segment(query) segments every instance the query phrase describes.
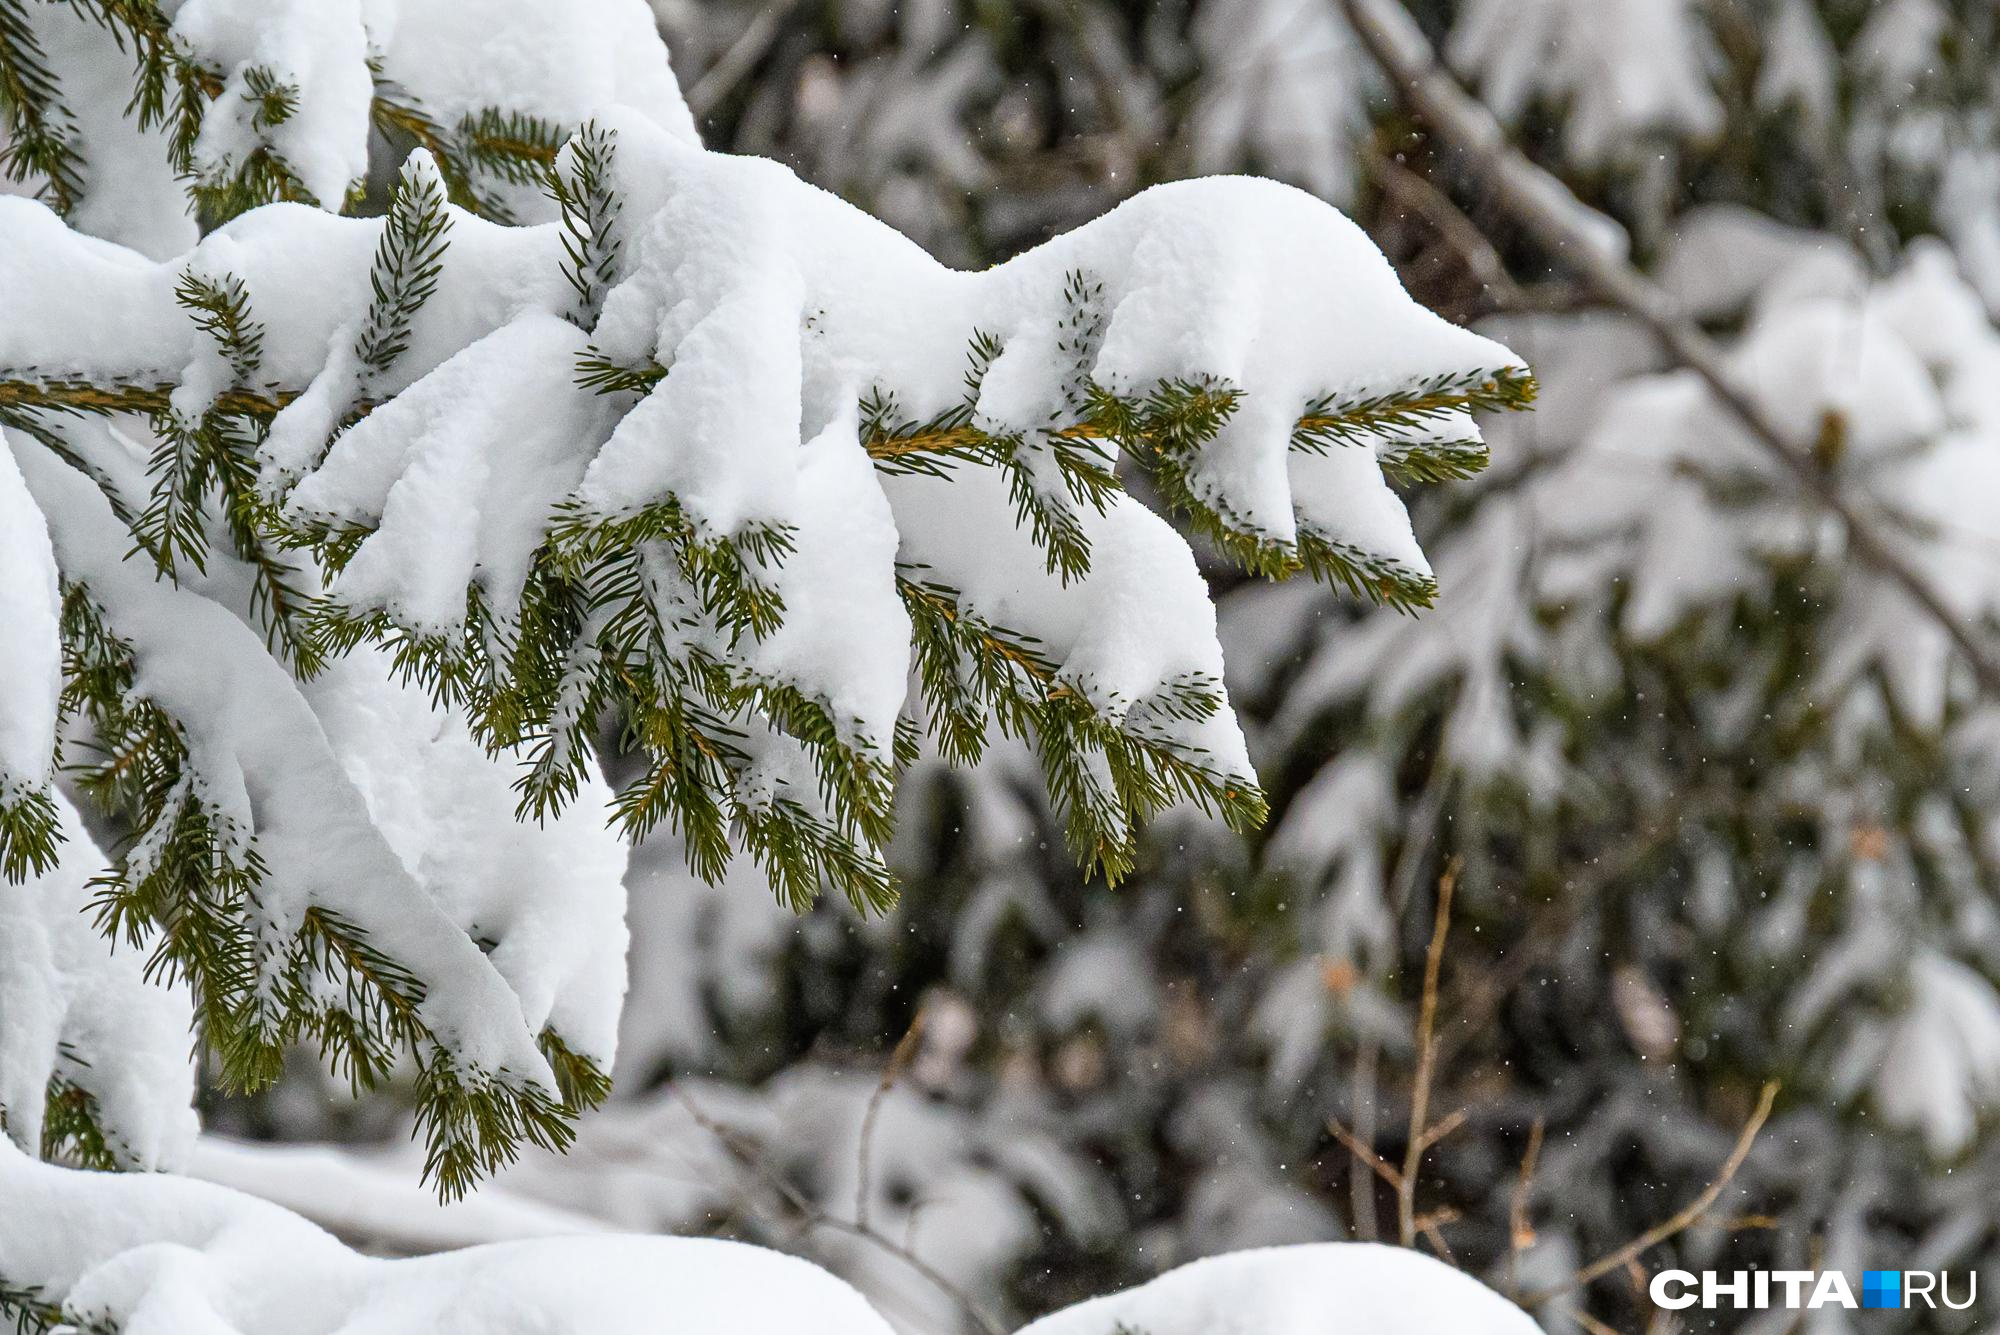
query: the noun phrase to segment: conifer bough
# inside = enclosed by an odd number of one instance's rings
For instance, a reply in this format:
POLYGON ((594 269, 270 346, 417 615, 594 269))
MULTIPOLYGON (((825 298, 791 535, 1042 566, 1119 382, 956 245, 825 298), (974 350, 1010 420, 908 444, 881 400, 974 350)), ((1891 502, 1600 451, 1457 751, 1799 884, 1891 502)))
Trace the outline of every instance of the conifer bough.
POLYGON ((827 886, 869 909, 894 896, 884 857, 896 775, 925 742, 964 764, 998 734, 1032 745, 1077 857, 1112 879, 1131 868, 1136 824, 1180 800, 1250 825, 1264 804, 1224 688, 1213 611, 1188 542, 1120 483, 1142 467, 1175 519, 1259 575, 1308 574, 1406 610, 1437 592, 1391 481, 1463 477, 1485 463, 1474 411, 1527 405, 1534 382, 1514 355, 1417 307, 1364 235, 1327 204, 1269 181, 1217 178, 1154 188, 1092 224, 981 274, 948 271, 903 237, 771 163, 702 151, 641 4, 455 6, 286 4, 0 1, 10 172, 43 198, 0 197, 0 908, 43 930, 0 943, 0 997, 29 996, 38 1021, 0 1033, 0 1106, 17 1141, 108 1165, 169 1163, 186 1141, 185 1066, 158 1060, 159 1027, 106 1023, 107 998, 184 997, 230 1083, 268 1083, 287 1044, 312 1042, 360 1086, 412 1059, 431 1177, 454 1195, 528 1144, 563 1145, 573 1113, 605 1094, 623 982, 622 846, 665 824, 704 877, 747 855, 800 908, 827 886), (365 190, 371 139, 406 153, 386 192, 365 190), (615 794, 595 764, 604 737, 642 763, 615 794), (100 855, 70 799, 86 800, 112 853, 100 855), (100 89, 114 69, 133 91, 107 112, 100 89), (82 900, 120 951, 76 929, 82 900))

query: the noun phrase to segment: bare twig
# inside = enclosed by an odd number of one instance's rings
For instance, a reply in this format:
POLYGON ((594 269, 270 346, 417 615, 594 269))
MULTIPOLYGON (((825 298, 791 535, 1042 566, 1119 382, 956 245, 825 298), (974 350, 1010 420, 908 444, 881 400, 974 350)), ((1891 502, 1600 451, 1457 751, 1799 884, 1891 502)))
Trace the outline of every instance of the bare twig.
POLYGON ((1402 1177, 1396 1168, 1385 1160, 1336 1118, 1328 1121, 1328 1131, 1348 1150, 1357 1163, 1370 1169, 1400 1193, 1402 1177))
POLYGON ((1733 1149, 1716 1176, 1696 1198, 1676 1214, 1617 1249, 1583 1267, 1563 1282, 1531 1294, 1520 1301, 1524 1308, 1533 1309, 1555 1297, 1587 1285, 1603 1275, 1633 1263, 1645 1251, 1696 1223, 1710 1210, 1745 1161, 1756 1138, 1771 1113, 1780 1086, 1777 1081, 1764 1084, 1757 1107, 1745 1125, 1733 1149))
POLYGON ((1436 231, 1445 244, 1500 307, 1516 308, 1529 304, 1521 285, 1512 277, 1497 250, 1485 233, 1432 182, 1390 155, 1379 151, 1363 154, 1361 163, 1380 185, 1390 205, 1415 209, 1436 231))
POLYGON ((1518 1299, 1520 1291, 1519 1265, 1522 1253, 1534 1243, 1535 1235, 1528 1209, 1534 1176, 1537 1168, 1545 1131, 1544 1119, 1537 1117, 1532 1124, 1510 1205, 1509 1295, 1518 1299))
POLYGON ((864 1114, 857 1150, 857 1180, 855 1210, 855 1222, 864 1229, 868 1226, 872 1181, 872 1144, 881 1106, 920 1045, 928 1011, 928 1005, 920 1007, 908 1030, 898 1042, 884 1066, 878 1084, 871 1094, 864 1114))
POLYGON ((1461 1216, 1459 1211, 1450 1207, 1441 1208, 1418 1216, 1416 1220, 1416 1228, 1430 1244, 1441 1260, 1455 1267, 1459 1265, 1455 1256, 1442 1235, 1441 1226, 1458 1220, 1461 1216))
POLYGON ((960 1286, 936 1269, 909 1246, 866 1225, 829 1215, 771 1167, 759 1152, 705 1112, 679 1085, 669 1086, 671 1094, 683 1104, 697 1124, 714 1136, 730 1155, 771 1187, 796 1215, 802 1230, 823 1229, 859 1239, 898 1259, 952 1300, 984 1335, 1004 1335, 1002 1327, 982 1310, 960 1286))
POLYGON ((1395 0, 1341 0, 1352 27, 1408 105, 1458 149, 1463 163, 1536 238, 1574 267, 1613 303, 1648 327, 1675 360, 1704 381, 1716 399, 1738 418, 1765 453, 1790 473, 1805 492, 1841 522, 1858 557, 1896 585, 1944 631, 1965 658, 1984 692, 2000 697, 2000 658, 1974 627, 1953 611, 1920 572, 1877 528, 1808 449, 1795 444, 1730 376, 1722 349, 1682 313, 1668 293, 1637 270, 1625 255, 1616 225, 1581 202, 1565 185, 1514 148, 1490 110, 1459 86, 1408 12, 1395 0))
POLYGON ((1466 1122, 1467 1112, 1461 1108, 1434 1124, 1417 1138, 1422 1152, 1427 1152, 1466 1122))
POLYGON ((1435 1028, 1440 970, 1450 921, 1451 903, 1461 862, 1454 857, 1439 880, 1433 932, 1427 953, 1417 1035, 1417 1069, 1412 1094, 1409 1137, 1398 1187, 1399 1232, 1403 1246, 1413 1246, 1416 1235, 1415 1189, 1421 1160, 1431 1142, 1426 1135, 1435 1058, 1435 1028))

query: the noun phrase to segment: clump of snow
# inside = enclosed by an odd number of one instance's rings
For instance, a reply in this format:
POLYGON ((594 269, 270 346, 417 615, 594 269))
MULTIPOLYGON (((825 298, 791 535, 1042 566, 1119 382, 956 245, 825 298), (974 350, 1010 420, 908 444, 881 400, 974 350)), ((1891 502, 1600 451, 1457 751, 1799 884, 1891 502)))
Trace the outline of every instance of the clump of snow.
POLYGON ((1329 1243, 1244 1251, 1197 1260, 1127 1292, 1090 1300, 1027 1325, 1019 1335, 1108 1335, 1122 1329, 1145 1335, 1319 1335, 1330 1330, 1349 1330, 1378 1335, 1533 1335, 1539 1329, 1529 1316, 1464 1272, 1410 1250, 1369 1243, 1329 1243))
POLYGON ((447 1331, 508 1335, 652 1335, 668 1312, 676 1335, 891 1335, 891 1328, 853 1289, 807 1261, 752 1246, 719 1240, 624 1236, 567 1237, 484 1245, 428 1257, 389 1261, 356 1254, 319 1228, 271 1204, 210 1184, 153 1176, 88 1175, 35 1162, 0 1141, 0 1276, 79 1317, 126 1329, 240 1335, 432 1335, 447 1331))
POLYGON ((203 176, 224 180, 242 170, 252 155, 262 149, 275 155, 325 209, 339 210, 351 184, 366 174, 373 80, 368 67, 369 45, 358 0, 188 0, 174 12, 173 33, 225 74, 222 92, 206 110, 193 151, 193 169, 203 176), (292 107, 281 118, 267 102, 265 89, 275 84, 288 90, 292 107))
POLYGON ((367 0, 369 34, 386 79, 413 92, 431 118, 449 126, 486 110, 504 108, 573 129, 607 106, 629 107, 675 136, 694 144, 698 136, 669 64, 651 9, 643 0, 573 0, 556 7, 533 0, 505 0, 468 6, 456 0, 367 0))
MULTIPOLYGON (((1255 540, 1284 547, 1310 535, 1421 577, 1429 572, 1401 504, 1369 448, 1293 449, 1294 424, 1316 403, 1404 391, 1417 382, 1520 367, 1513 354, 1416 306, 1365 234, 1332 208, 1293 188, 1242 177, 1153 188, 1096 222, 981 274, 947 270, 887 227, 769 162, 705 153, 638 112, 608 112, 625 247, 590 343, 613 363, 667 368, 637 404, 591 395, 569 383, 584 335, 557 318, 571 309, 553 226, 501 228, 451 208, 444 274, 383 391, 403 390, 337 439, 316 471, 316 443, 360 393, 351 362, 333 353, 365 319, 380 224, 279 205, 239 217, 179 262, 157 265, 66 233, 32 204, 7 200, 0 227, 18 261, 22 314, 86 307, 121 312, 116 322, 63 320, 61 338, 24 321, 15 342, 0 334, 0 361, 95 376, 181 375, 190 412, 225 371, 171 297, 183 269, 240 279, 265 330, 262 374, 305 394, 279 417, 263 463, 271 480, 306 473, 288 499, 289 516, 370 530, 330 592, 350 610, 380 610, 422 637, 460 630, 468 585, 506 622, 558 506, 607 522, 671 501, 701 542, 733 540, 755 529, 788 533, 793 553, 750 572, 784 600, 783 625, 753 642, 694 618, 673 633, 821 703, 852 745, 886 756, 907 689, 908 622, 895 588, 898 571, 950 593, 973 618, 1022 637, 1104 719, 1170 746, 1239 789, 1254 782, 1241 734, 1227 709, 1189 717, 1160 703, 1174 690, 1217 691, 1225 673, 1205 580, 1173 527, 1122 494, 1100 508, 1040 482, 1089 545, 1089 571, 1059 576, 1021 520, 1007 471, 964 458, 942 475, 880 476, 862 448, 861 407, 874 396, 919 422, 961 403, 975 334, 999 340, 972 407, 982 430, 1016 438, 1030 474, 1054 476, 1047 431, 1075 418, 1078 377, 1139 399, 1164 382, 1215 383, 1241 391, 1239 409, 1184 464, 1192 495, 1255 540), (1065 327, 1092 331, 1058 348, 1065 327)), ((1379 441, 1478 436, 1463 415, 1379 441)))
MULTIPOLYGON (((185 988, 156 984, 144 978, 145 953, 127 944, 111 950, 96 927, 91 905, 105 862, 73 807, 59 793, 55 799, 61 823, 60 861, 45 873, 17 883, 0 878, 0 1123, 15 1142, 33 1151, 41 1146, 46 1092, 53 1078, 90 1096, 114 1157, 126 1168, 177 1167, 193 1145, 197 1126, 193 1109, 192 1006, 185 988)), ((13 1197, 0 1191, 5 1216, 17 1213, 13 1197)))
POLYGON ((67 576, 85 585, 115 631, 133 645, 137 693, 159 705, 185 729, 196 790, 257 854, 266 872, 252 912, 269 940, 292 941, 313 906, 330 911, 365 931, 372 944, 424 980, 423 1018, 451 1053, 474 1068, 548 1081, 548 1070, 533 1041, 545 1024, 554 1024, 574 1048, 609 1064, 623 988, 622 849, 601 823, 608 794, 600 781, 586 782, 583 802, 544 829, 516 821, 511 767, 488 757, 462 722, 394 678, 384 653, 371 649, 350 656, 301 687, 229 607, 193 589, 156 581, 144 561, 128 559, 129 537, 101 490, 38 444, 14 438, 30 491, 54 530, 56 555, 67 576))
MULTIPOLYGON (((165 41, 172 60, 198 66, 220 89, 201 106, 187 173, 177 172, 171 146, 171 120, 143 127, 132 97, 133 41, 115 10, 109 20, 80 6, 36 5, 21 15, 62 93, 61 134, 77 155, 71 225, 163 259, 193 244, 197 224, 185 177, 214 188, 266 168, 285 174, 322 209, 337 213, 369 172, 375 99, 382 95, 451 138, 465 133, 523 137, 522 116, 536 119, 535 135, 565 135, 605 107, 622 105, 692 144, 698 137, 644 0, 587 0, 552 7, 527 0, 471 6, 444 0, 187 0, 165 8, 172 21, 165 41)), ((531 213, 550 213, 536 190, 501 179, 494 192, 531 213)))
POLYGON ((62 686, 58 577, 45 521, 28 492, 6 436, 0 434, 0 569, 8 573, 0 585, 0 801, 46 786, 54 756, 58 699, 62 686))

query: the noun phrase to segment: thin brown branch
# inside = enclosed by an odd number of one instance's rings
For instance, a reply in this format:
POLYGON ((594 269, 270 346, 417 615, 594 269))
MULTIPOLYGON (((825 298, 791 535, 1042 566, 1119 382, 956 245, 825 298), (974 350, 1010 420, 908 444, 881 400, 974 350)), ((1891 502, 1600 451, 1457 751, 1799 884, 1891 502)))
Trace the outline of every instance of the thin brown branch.
POLYGON ((1371 1169, 1394 1189, 1401 1191, 1401 1173, 1335 1118, 1327 1123, 1328 1132, 1349 1151, 1357 1163, 1371 1169))
POLYGON ((1532 1124, 1510 1205, 1509 1296, 1519 1299, 1519 1269, 1522 1253, 1535 1242, 1535 1234, 1529 1213, 1529 1203, 1545 1132, 1545 1121, 1538 1116, 1532 1124))
POLYGON ((1405 208, 1415 211, 1433 228, 1443 242, 1487 292, 1491 300, 1501 307, 1517 308, 1528 304, 1522 287, 1511 275, 1498 251, 1484 232, 1437 187, 1420 173, 1379 150, 1362 155, 1362 164, 1380 185, 1391 208, 1405 208))
POLYGON ((1447 866, 1438 883, 1433 932, 1427 952, 1417 1032, 1417 1068, 1412 1093, 1408 1143, 1398 1185, 1399 1232, 1403 1246, 1413 1246, 1417 1233, 1415 1203, 1416 1184, 1422 1157, 1429 1144, 1425 1136, 1436 1056, 1435 1029, 1440 971, 1449 928, 1452 900, 1461 863, 1455 856, 1447 866))
POLYGON ((1649 1229, 1626 1244, 1578 1270, 1565 1281, 1527 1296, 1520 1305, 1531 1310, 1555 1297, 1587 1285, 1603 1275, 1636 1262, 1641 1254, 1699 1221, 1710 1210, 1741 1167, 1772 1110, 1780 1086, 1777 1081, 1764 1084, 1757 1107, 1744 1126, 1735 1145, 1714 1179, 1696 1198, 1675 1215, 1649 1229))
POLYGON ((1455 1267, 1459 1265, 1454 1254, 1442 1235, 1441 1226, 1455 1221, 1461 1217, 1460 1212, 1450 1207, 1443 1207, 1416 1217, 1416 1226, 1421 1235, 1428 1241, 1441 1260, 1455 1267))
POLYGON ((1002 1327, 982 1310, 963 1289, 916 1253, 910 1246, 863 1224, 829 1215, 771 1167, 759 1152, 705 1112, 679 1085, 672 1085, 670 1091, 688 1110, 695 1122, 712 1135, 736 1161, 770 1186, 793 1212, 803 1230, 823 1229, 859 1239, 898 1259, 948 1297, 984 1335, 1004 1335, 1002 1327))
POLYGON ((864 1228, 868 1226, 872 1181, 872 1147, 881 1106, 914 1055, 921 1041, 928 1012, 927 1004, 920 1007, 909 1028, 895 1046, 870 1097, 864 1114, 857 1150, 857 1179, 855 1209, 856 1224, 864 1228))
POLYGON ((2000 697, 2000 655, 1974 627, 1952 610, 1914 564, 1886 538, 1809 448, 1794 443, 1730 375, 1722 348, 1683 314, 1669 294, 1629 263, 1615 223, 1583 204, 1562 182, 1514 148, 1491 111, 1456 82, 1409 13, 1395 0, 1341 0, 1352 27, 1407 104, 1458 150, 1461 162, 1532 235, 1580 273, 1614 305, 1643 323, 1682 367, 1694 371, 1769 457, 1790 473, 1804 492, 1841 522, 1857 556, 1897 586, 1949 635, 1986 693, 2000 697))
POLYGON ((1417 1138, 1421 1152, 1427 1152, 1461 1126, 1467 1118, 1467 1112, 1461 1108, 1434 1124, 1417 1138))
MULTIPOLYGON (((156 414, 169 411, 175 386, 169 382, 100 385, 77 379, 42 380, 29 378, 0 380, 0 408, 36 408, 97 414, 119 413, 156 414)), ((265 393, 233 388, 217 396, 212 409, 227 414, 268 420, 298 395, 294 391, 275 390, 265 393)))

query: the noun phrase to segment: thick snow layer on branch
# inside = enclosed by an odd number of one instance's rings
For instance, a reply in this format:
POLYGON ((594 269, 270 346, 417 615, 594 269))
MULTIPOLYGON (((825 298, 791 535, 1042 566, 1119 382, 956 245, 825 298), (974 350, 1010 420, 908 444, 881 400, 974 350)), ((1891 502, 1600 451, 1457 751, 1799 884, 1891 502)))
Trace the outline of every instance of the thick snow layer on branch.
POLYGON ((59 626, 60 600, 56 568, 46 524, 28 492, 6 437, 0 434, 0 573, 0 707, 0 799, 46 786, 54 756, 57 705, 62 683, 59 626))
MULTIPOLYGON (((148 982, 143 975, 146 954, 126 943, 113 951, 100 934, 91 911, 93 881, 105 863, 74 809, 58 794, 56 801, 64 840, 56 866, 19 884, 0 878, 0 1119, 8 1136, 32 1151, 41 1147, 46 1097, 54 1080, 67 1098, 87 1098, 115 1163, 128 1169, 175 1166, 194 1143, 192 1013, 186 989, 148 982)), ((0 1215, 16 1215, 14 1198, 0 1191, 0 1215)))
POLYGON ((668 132, 692 144, 699 139, 671 69, 650 8, 641 0, 572 0, 557 6, 534 0, 493 0, 473 6, 456 0, 368 0, 369 35, 380 55, 384 77, 417 93, 426 112, 445 125, 493 108, 506 108, 572 128, 608 106, 630 107, 668 132))
POLYGON ((373 80, 368 66, 369 46, 360 0, 187 0, 174 14, 174 34, 225 73, 223 91, 207 110, 193 149, 193 170, 209 176, 229 176, 264 144, 286 164, 313 198, 329 209, 338 209, 350 185, 366 174, 373 80), (279 118, 267 102, 260 79, 289 87, 293 109, 279 118))
MULTIPOLYGON (((439 708, 420 691, 394 681, 384 651, 364 647, 303 687, 304 694, 381 837, 463 936, 478 944, 513 994, 529 1035, 552 1029, 575 1051, 610 1069, 625 985, 624 846, 605 825, 609 791, 594 772, 585 775, 578 800, 536 825, 517 819, 516 756, 490 757, 471 735, 461 714, 439 708)), ((429 953, 405 960, 429 978, 429 953)))
POLYGON ((533 1037, 559 1008, 560 984, 571 988, 562 1018, 581 1023, 580 1043, 608 1057, 622 988, 622 855, 580 807, 569 825, 578 838, 547 842, 513 820, 508 778, 463 731, 408 688, 394 686, 372 651, 338 664, 305 695, 252 631, 221 603, 156 579, 140 561, 126 559, 126 538, 102 492, 40 447, 16 441, 32 493, 56 530, 58 561, 103 609, 113 631, 131 642, 137 667, 136 691, 165 710, 185 731, 197 792, 266 870, 254 910, 259 930, 284 943, 301 932, 308 909, 329 911, 366 932, 371 944, 427 984, 418 1010, 450 1053, 473 1069, 549 1079, 533 1037), (557 868, 576 893, 548 895, 549 877, 557 868), (503 943, 489 958, 469 932, 503 943), (335 751, 334 731, 347 738, 346 756, 335 751))
POLYGON ((387 610, 398 623, 427 635, 462 626, 468 588, 476 585, 503 620, 510 621, 554 505, 571 491, 611 422, 610 401, 574 384, 573 360, 585 344, 577 327, 531 307, 341 434, 325 462, 289 498, 293 513, 337 524, 365 525, 375 530, 340 576, 340 601, 355 611, 387 610))
MULTIPOLYGON (((1153 188, 1097 221, 982 273, 949 270, 892 229, 773 163, 701 150, 639 0, 470 8, 440 0, 338 0, 322 6, 186 0, 163 58, 197 93, 180 122, 204 216, 232 219, 168 260, 79 234, 38 203, 0 198, 0 380, 26 420, 28 501, 101 664, 79 716, 114 733, 124 676, 151 738, 135 842, 114 871, 113 903, 194 977, 206 1020, 245 1069, 310 1036, 376 1072, 400 1049, 418 1050, 420 1113, 448 1191, 497 1166, 521 1139, 561 1141, 572 1106, 602 1094, 623 983, 622 857, 599 825, 607 810, 634 837, 665 824, 703 875, 747 853, 794 906, 830 886, 878 908, 894 896, 885 860, 895 780, 923 729, 955 763, 976 759, 990 733, 1032 746, 1077 855, 1115 877, 1133 865, 1137 824, 1182 800, 1254 824, 1265 805, 1232 710, 1207 582, 1186 537, 1122 488, 1121 470, 1148 469, 1163 503, 1240 566, 1275 577, 1303 570, 1398 606, 1426 605, 1437 589, 1391 481, 1465 475, 1486 460, 1472 409, 1525 406, 1534 385, 1514 353, 1420 308, 1358 227, 1302 190, 1242 177, 1153 188), (330 211, 366 168, 368 135, 415 144, 382 219, 330 211), (591 746, 621 722, 643 767, 613 803, 595 773, 591 746), (178 933, 184 887, 208 917, 178 933)), ((48 691, 38 680, 1 763, 40 776, 48 691)), ((3 670, 46 674, 47 607, 3 670)))
POLYGON ((530 0, 469 5, 453 0, 187 0, 162 6, 32 5, 21 10, 49 82, 61 95, 54 126, 64 165, 40 183, 61 201, 76 228, 165 258, 194 240, 197 196, 235 201, 228 211, 276 198, 304 199, 337 213, 367 177, 379 120, 451 152, 463 186, 514 212, 551 213, 530 177, 567 134, 601 109, 621 105, 691 143, 698 138, 644 0, 578 0, 555 7, 530 0), (135 62, 162 86, 162 106, 144 109, 132 94, 135 62), (175 104, 184 86, 194 99, 185 109, 175 104))
POLYGON ((1019 1335, 1102 1335, 1123 1329, 1153 1335, 1318 1335, 1329 1330, 1348 1330, 1376 1335, 1533 1335, 1539 1329, 1528 1315, 1461 1271, 1411 1250, 1367 1243, 1336 1243, 1245 1251, 1197 1260, 1132 1290, 1082 1303, 1025 1326, 1019 1335))
POLYGON ((37 1163, 0 1141, 0 1283, 34 1289, 46 1303, 135 1332, 223 1335, 425 1335, 651 1335, 667 1311, 676 1335, 890 1335, 890 1328, 853 1289, 806 1261, 747 1245, 717 1240, 595 1236, 494 1244, 411 1260, 383 1260, 360 1255, 294 1214, 222 1187, 163 1177, 86 1175, 37 1163))

